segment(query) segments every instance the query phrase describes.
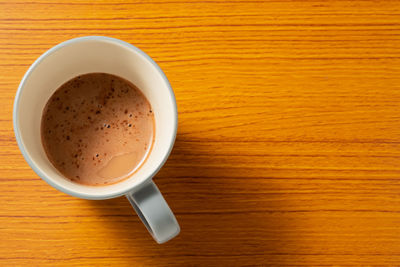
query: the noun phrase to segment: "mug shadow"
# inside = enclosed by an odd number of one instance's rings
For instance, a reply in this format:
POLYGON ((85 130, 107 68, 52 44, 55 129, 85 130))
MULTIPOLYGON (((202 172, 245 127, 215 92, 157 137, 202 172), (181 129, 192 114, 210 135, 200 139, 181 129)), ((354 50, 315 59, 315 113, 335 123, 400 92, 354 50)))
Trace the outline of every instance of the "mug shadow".
MULTIPOLYGON (((255 180, 246 181, 246 177, 230 179, 234 176, 235 169, 222 166, 233 165, 229 161, 229 157, 225 157, 224 162, 220 162, 217 151, 208 148, 207 143, 188 140, 178 134, 174 148, 168 161, 157 175, 154 180, 176 216, 181 228, 180 234, 172 240, 159 246, 152 238, 128 202, 124 197, 101 201, 89 201, 104 223, 104 227, 112 232, 112 237, 119 241, 121 258, 126 258, 127 263, 137 256, 144 260, 143 264, 153 265, 158 264, 195 265, 234 264, 238 264, 237 260, 248 260, 253 264, 261 264, 269 262, 267 257, 284 253, 283 242, 284 237, 279 234, 281 229, 289 227, 293 223, 292 218, 287 218, 283 215, 267 211, 269 203, 278 207, 280 205, 273 194, 265 194, 254 192, 255 180)), ((260 187, 268 187, 268 180, 264 179, 260 187)))

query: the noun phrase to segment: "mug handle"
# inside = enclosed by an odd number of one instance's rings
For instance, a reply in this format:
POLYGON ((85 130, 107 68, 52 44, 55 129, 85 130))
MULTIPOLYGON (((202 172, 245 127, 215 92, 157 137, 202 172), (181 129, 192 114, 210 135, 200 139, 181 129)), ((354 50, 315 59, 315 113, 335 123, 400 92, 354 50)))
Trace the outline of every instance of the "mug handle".
POLYGON ((144 224, 157 243, 161 244, 168 241, 178 235, 180 231, 180 227, 175 217, 161 193, 153 181, 152 181, 137 191, 132 191, 127 193, 126 196, 129 201, 144 224))

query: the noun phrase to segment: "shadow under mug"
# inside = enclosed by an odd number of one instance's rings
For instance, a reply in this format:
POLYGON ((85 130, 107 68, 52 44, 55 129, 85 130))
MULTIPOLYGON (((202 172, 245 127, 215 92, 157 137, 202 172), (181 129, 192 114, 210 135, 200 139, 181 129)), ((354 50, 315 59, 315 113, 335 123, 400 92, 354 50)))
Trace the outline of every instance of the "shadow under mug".
POLYGON ((126 42, 113 38, 97 36, 90 36, 72 39, 59 44, 47 51, 34 62, 26 73, 21 82, 15 98, 13 116, 14 130, 19 147, 26 161, 37 174, 50 185, 63 192, 79 198, 98 200, 112 198, 125 195, 151 234, 158 243, 164 243, 179 234, 180 230, 178 222, 152 179, 166 161, 174 144, 177 128, 177 109, 174 93, 165 75, 154 61, 141 50, 126 42), (94 72, 101 72, 117 75, 135 84, 143 93, 151 104, 154 114, 156 131, 153 147, 147 159, 137 171, 130 177, 118 183, 105 186, 87 186, 72 182, 64 177, 48 160, 41 141, 40 127, 43 108, 54 91, 67 81, 79 75, 94 72))

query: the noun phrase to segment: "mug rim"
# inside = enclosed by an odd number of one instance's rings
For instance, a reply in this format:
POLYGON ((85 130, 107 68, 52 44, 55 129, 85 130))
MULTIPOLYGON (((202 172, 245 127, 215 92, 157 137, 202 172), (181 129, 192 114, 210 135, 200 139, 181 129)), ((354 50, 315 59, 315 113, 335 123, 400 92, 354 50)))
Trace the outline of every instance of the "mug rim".
POLYGON ((176 99, 172 88, 165 74, 154 60, 144 52, 135 46, 127 42, 115 38, 103 36, 84 36, 67 40, 52 47, 38 57, 25 73, 18 87, 13 106, 13 124, 16 140, 19 148, 25 160, 37 175, 50 185, 56 189, 67 194, 80 198, 97 200, 113 198, 121 196, 137 188, 138 189, 148 181, 152 179, 166 162, 171 152, 175 142, 177 130, 178 117, 176 99), (54 181, 33 162, 21 138, 19 126, 19 102, 21 94, 26 82, 31 74, 44 59, 53 53, 62 48, 71 44, 85 41, 104 41, 118 44, 141 55, 155 68, 167 87, 171 96, 173 112, 173 131, 167 152, 164 155, 159 165, 151 171, 147 178, 136 184, 128 188, 123 188, 115 192, 102 194, 80 193, 60 185, 54 181))

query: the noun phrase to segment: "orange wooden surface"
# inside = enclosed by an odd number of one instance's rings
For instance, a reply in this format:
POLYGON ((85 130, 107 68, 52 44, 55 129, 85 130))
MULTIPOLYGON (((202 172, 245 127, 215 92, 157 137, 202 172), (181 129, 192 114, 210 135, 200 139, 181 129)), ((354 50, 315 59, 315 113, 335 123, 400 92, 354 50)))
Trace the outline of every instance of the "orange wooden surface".
POLYGON ((215 266, 276 265, 400 265, 400 3, 396 1, 252 1, 177 0, 129 1, 112 0, 92 1, 12 1, 0 0, 0 266, 110 265, 121 266, 215 266), (46 50, 64 40, 84 35, 104 35, 119 38, 138 46, 157 61, 168 77, 176 94, 179 112, 179 127, 176 145, 170 158, 155 180, 179 220, 182 230, 179 237, 163 245, 156 244, 124 198, 102 201, 89 201, 70 197, 51 188, 28 167, 16 144, 12 127, 12 104, 19 82, 31 63, 46 50))

